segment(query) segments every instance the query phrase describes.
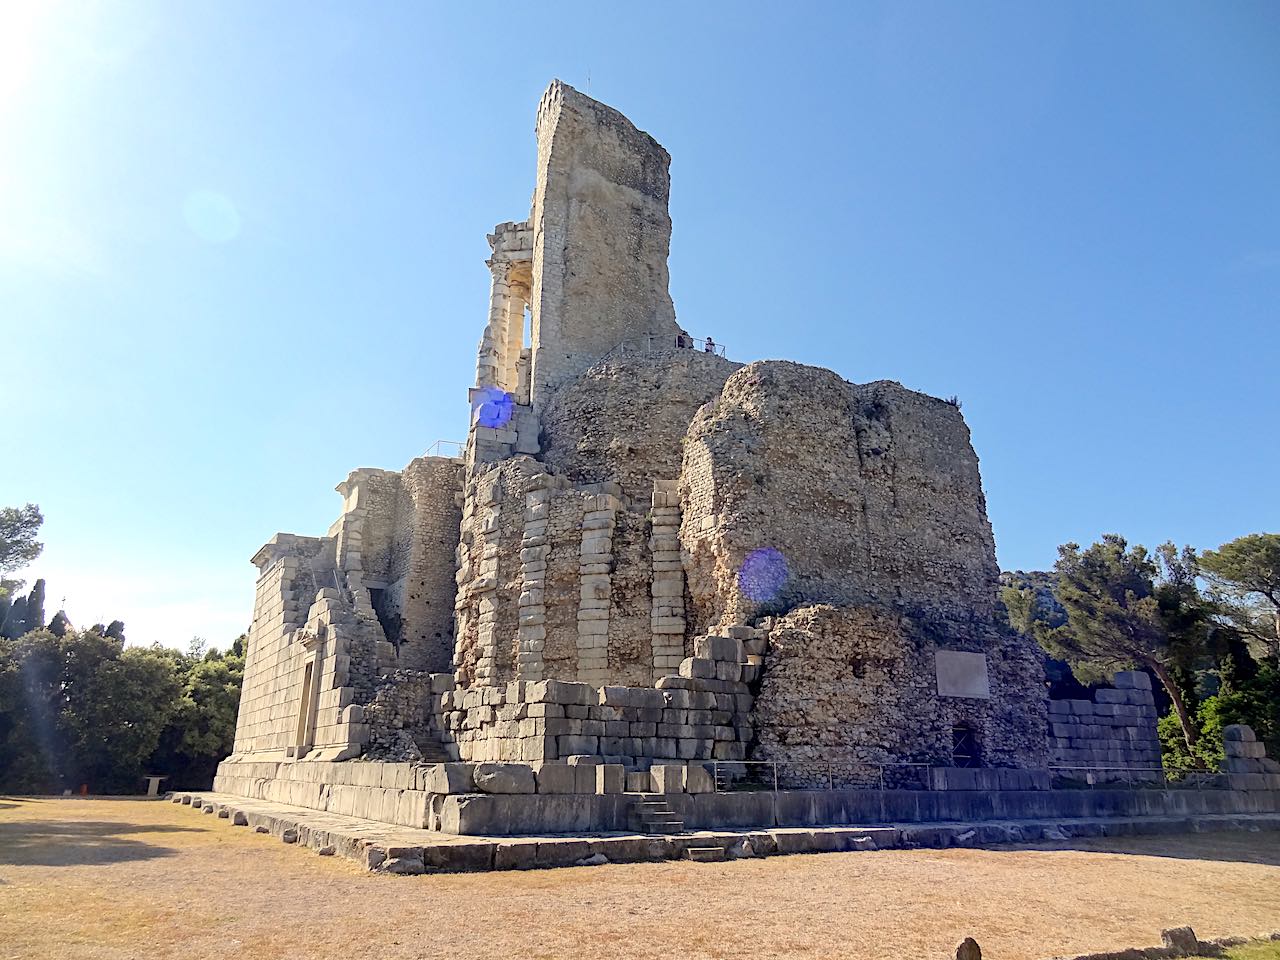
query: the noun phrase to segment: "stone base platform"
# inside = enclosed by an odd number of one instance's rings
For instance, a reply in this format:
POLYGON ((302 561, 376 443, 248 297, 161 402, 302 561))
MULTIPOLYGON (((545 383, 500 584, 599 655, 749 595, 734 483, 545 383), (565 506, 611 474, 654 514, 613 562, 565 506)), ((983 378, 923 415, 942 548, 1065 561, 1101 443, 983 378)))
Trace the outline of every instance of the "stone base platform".
POLYGON ((489 837, 451 835, 277 803, 217 793, 179 793, 171 796, 172 801, 314 850, 323 855, 339 855, 355 861, 370 870, 402 874, 544 868, 677 859, 718 860, 802 853, 979 846, 1102 837, 1231 831, 1280 831, 1280 813, 1029 819, 774 828, 747 830, 691 831, 673 835, 610 834, 589 836, 489 837))

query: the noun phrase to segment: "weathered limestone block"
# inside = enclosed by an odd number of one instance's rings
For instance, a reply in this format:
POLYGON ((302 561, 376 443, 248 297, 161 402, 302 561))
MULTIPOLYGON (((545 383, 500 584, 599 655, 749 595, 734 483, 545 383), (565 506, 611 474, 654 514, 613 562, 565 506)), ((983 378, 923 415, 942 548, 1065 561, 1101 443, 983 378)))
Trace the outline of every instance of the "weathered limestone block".
POLYGON ((680 793, 685 792, 686 785, 687 767, 683 764, 654 764, 650 769, 651 784, 653 792, 662 793, 680 793))
POLYGON ((476 789, 482 792, 508 794, 526 794, 536 792, 536 781, 532 768, 526 764, 508 763, 479 763, 474 766, 473 775, 476 789))

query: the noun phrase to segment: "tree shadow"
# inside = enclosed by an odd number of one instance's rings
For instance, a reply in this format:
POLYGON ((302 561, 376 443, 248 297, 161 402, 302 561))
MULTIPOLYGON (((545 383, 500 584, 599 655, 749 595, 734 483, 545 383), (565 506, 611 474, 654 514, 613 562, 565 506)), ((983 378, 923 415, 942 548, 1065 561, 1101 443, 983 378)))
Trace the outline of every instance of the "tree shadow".
POLYGON ((144 833, 200 832, 199 828, 180 827, 164 825, 141 825, 119 822, 93 821, 14 821, 0 823, 0 864, 31 866, 64 866, 97 865, 128 861, 146 860, 175 855, 175 849, 118 835, 144 833))
POLYGON ((1049 851, 1069 851, 1201 861, 1247 863, 1280 867, 1280 832, 1220 831, 1219 832, 1124 836, 1097 838, 1083 838, 1018 845, 1019 848, 1049 851))

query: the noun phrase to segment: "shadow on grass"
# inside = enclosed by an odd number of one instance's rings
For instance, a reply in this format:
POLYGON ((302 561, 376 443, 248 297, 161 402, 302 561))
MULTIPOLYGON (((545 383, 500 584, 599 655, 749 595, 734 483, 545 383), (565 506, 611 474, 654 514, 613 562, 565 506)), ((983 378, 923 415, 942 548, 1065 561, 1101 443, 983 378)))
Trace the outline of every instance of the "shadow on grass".
POLYGON ((119 822, 91 821, 60 822, 54 821, 13 821, 0 824, 0 865, 64 866, 95 865, 160 858, 175 855, 175 849, 119 835, 145 833, 202 832, 197 828, 178 827, 165 825, 141 825, 119 822))

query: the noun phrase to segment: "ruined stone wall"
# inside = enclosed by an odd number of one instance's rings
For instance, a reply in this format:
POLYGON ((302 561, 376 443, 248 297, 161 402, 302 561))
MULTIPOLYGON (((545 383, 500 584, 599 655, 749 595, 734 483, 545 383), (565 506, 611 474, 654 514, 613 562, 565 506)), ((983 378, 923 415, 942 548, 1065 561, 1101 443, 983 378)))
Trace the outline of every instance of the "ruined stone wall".
POLYGON ((264 756, 284 757, 298 744, 306 661, 311 660, 314 703, 306 745, 324 750, 330 760, 349 753, 349 747, 364 736, 358 717, 347 710, 355 695, 349 683, 347 642, 353 632, 348 607, 337 600, 337 592, 330 588, 317 589, 317 581, 324 581, 333 564, 334 540, 280 534, 254 556, 262 571, 256 587, 254 618, 248 636, 245 672, 233 751, 235 757, 264 756))
POLYGON ((670 348, 647 355, 615 357, 593 366, 580 377, 558 390, 541 413, 542 445, 541 460, 576 483, 617 482, 624 499, 648 510, 654 479, 675 480, 681 469, 685 434, 700 407, 719 396, 727 380, 742 365, 700 351, 670 348))
POLYGON ((748 668, 742 642, 727 637, 704 637, 695 642, 696 657, 684 658, 677 673, 659 678, 655 686, 636 687, 550 680, 456 687, 448 674, 433 678, 443 682, 431 705, 433 732, 463 760, 545 762, 586 755, 641 769, 654 760, 743 760, 751 734, 748 668))
POLYGON ((787 752, 806 760, 950 762, 953 725, 968 724, 980 742, 984 765, 1041 767, 1046 759, 1044 690, 1039 656, 1027 641, 1000 628, 995 619, 997 569, 977 464, 962 417, 954 406, 886 382, 855 386, 827 370, 771 360, 746 366, 729 378, 720 396, 701 409, 688 430, 680 486, 683 515, 680 533, 690 594, 690 628, 698 631, 772 615, 778 618, 763 662, 763 685, 755 713, 760 739, 756 755, 780 759, 787 752), (948 693, 945 688, 955 663, 981 672, 970 690, 948 693))
POLYGON ((1161 751, 1157 729, 1157 715, 1149 676, 1141 671, 1121 671, 1114 678, 1115 688, 1097 688, 1092 700, 1074 699, 1051 701, 1048 706, 1050 762, 1061 768, 1060 773, 1070 779, 1086 780, 1091 768, 1100 768, 1095 776, 1103 780, 1124 780, 1134 778, 1161 779, 1161 751))
POLYGON ((998 570, 977 464, 964 421, 954 406, 886 381, 855 386, 828 370, 780 361, 752 363, 729 378, 720 397, 701 410, 688 430, 680 488, 684 510, 681 538, 691 562, 687 565, 697 628, 723 622, 747 622, 754 616, 815 602, 882 606, 915 617, 942 641, 963 641, 973 624, 986 625, 993 620, 998 570), (775 549, 785 563, 786 578, 764 599, 754 599, 742 591, 738 575, 752 550, 775 549))
MULTIPOLYGON (((952 766, 953 728, 964 723, 974 731, 981 766, 1044 766, 1043 704, 1025 700, 1028 687, 993 675, 987 697, 940 696, 935 660, 938 649, 930 636, 911 620, 884 608, 808 605, 764 622, 769 638, 752 716, 758 737, 751 759, 783 761, 785 783, 796 785, 877 786, 880 782, 882 764, 886 785, 921 787, 925 770, 907 764, 952 766)), ((986 636, 991 666, 1010 653, 1022 670, 1029 661, 1003 644, 1017 645, 1017 637, 986 636)))
POLYGON ((403 493, 401 477, 397 472, 377 469, 363 468, 352 473, 344 485, 352 492, 348 494, 344 513, 358 507, 362 512, 362 542, 360 548, 365 579, 384 586, 392 580, 393 544, 396 537, 397 517, 397 505, 403 493))
POLYGON ((539 410, 553 388, 585 370, 622 340, 651 333, 673 338, 678 329, 668 288, 668 266, 671 225, 668 209, 670 157, 662 146, 613 109, 587 97, 559 81, 554 81, 543 96, 537 115, 537 175, 530 226, 534 232, 531 299, 532 319, 532 402, 539 410))
POLYGON ((397 506, 397 532, 388 594, 400 622, 398 666, 405 669, 438 672, 452 669, 456 556, 461 519, 462 463, 450 458, 424 457, 413 460, 402 473, 403 494, 397 506))
POLYGON ((739 365, 713 355, 674 347, 646 355, 610 358, 556 391, 542 415, 543 460, 548 468, 590 489, 616 490, 619 505, 610 523, 608 585, 609 610, 607 660, 602 669, 576 675, 579 679, 624 684, 646 684, 671 671, 687 653, 683 620, 683 583, 672 521, 678 526, 678 504, 655 506, 655 485, 674 484, 680 470, 684 434, 697 410, 720 392, 726 379, 739 365))

